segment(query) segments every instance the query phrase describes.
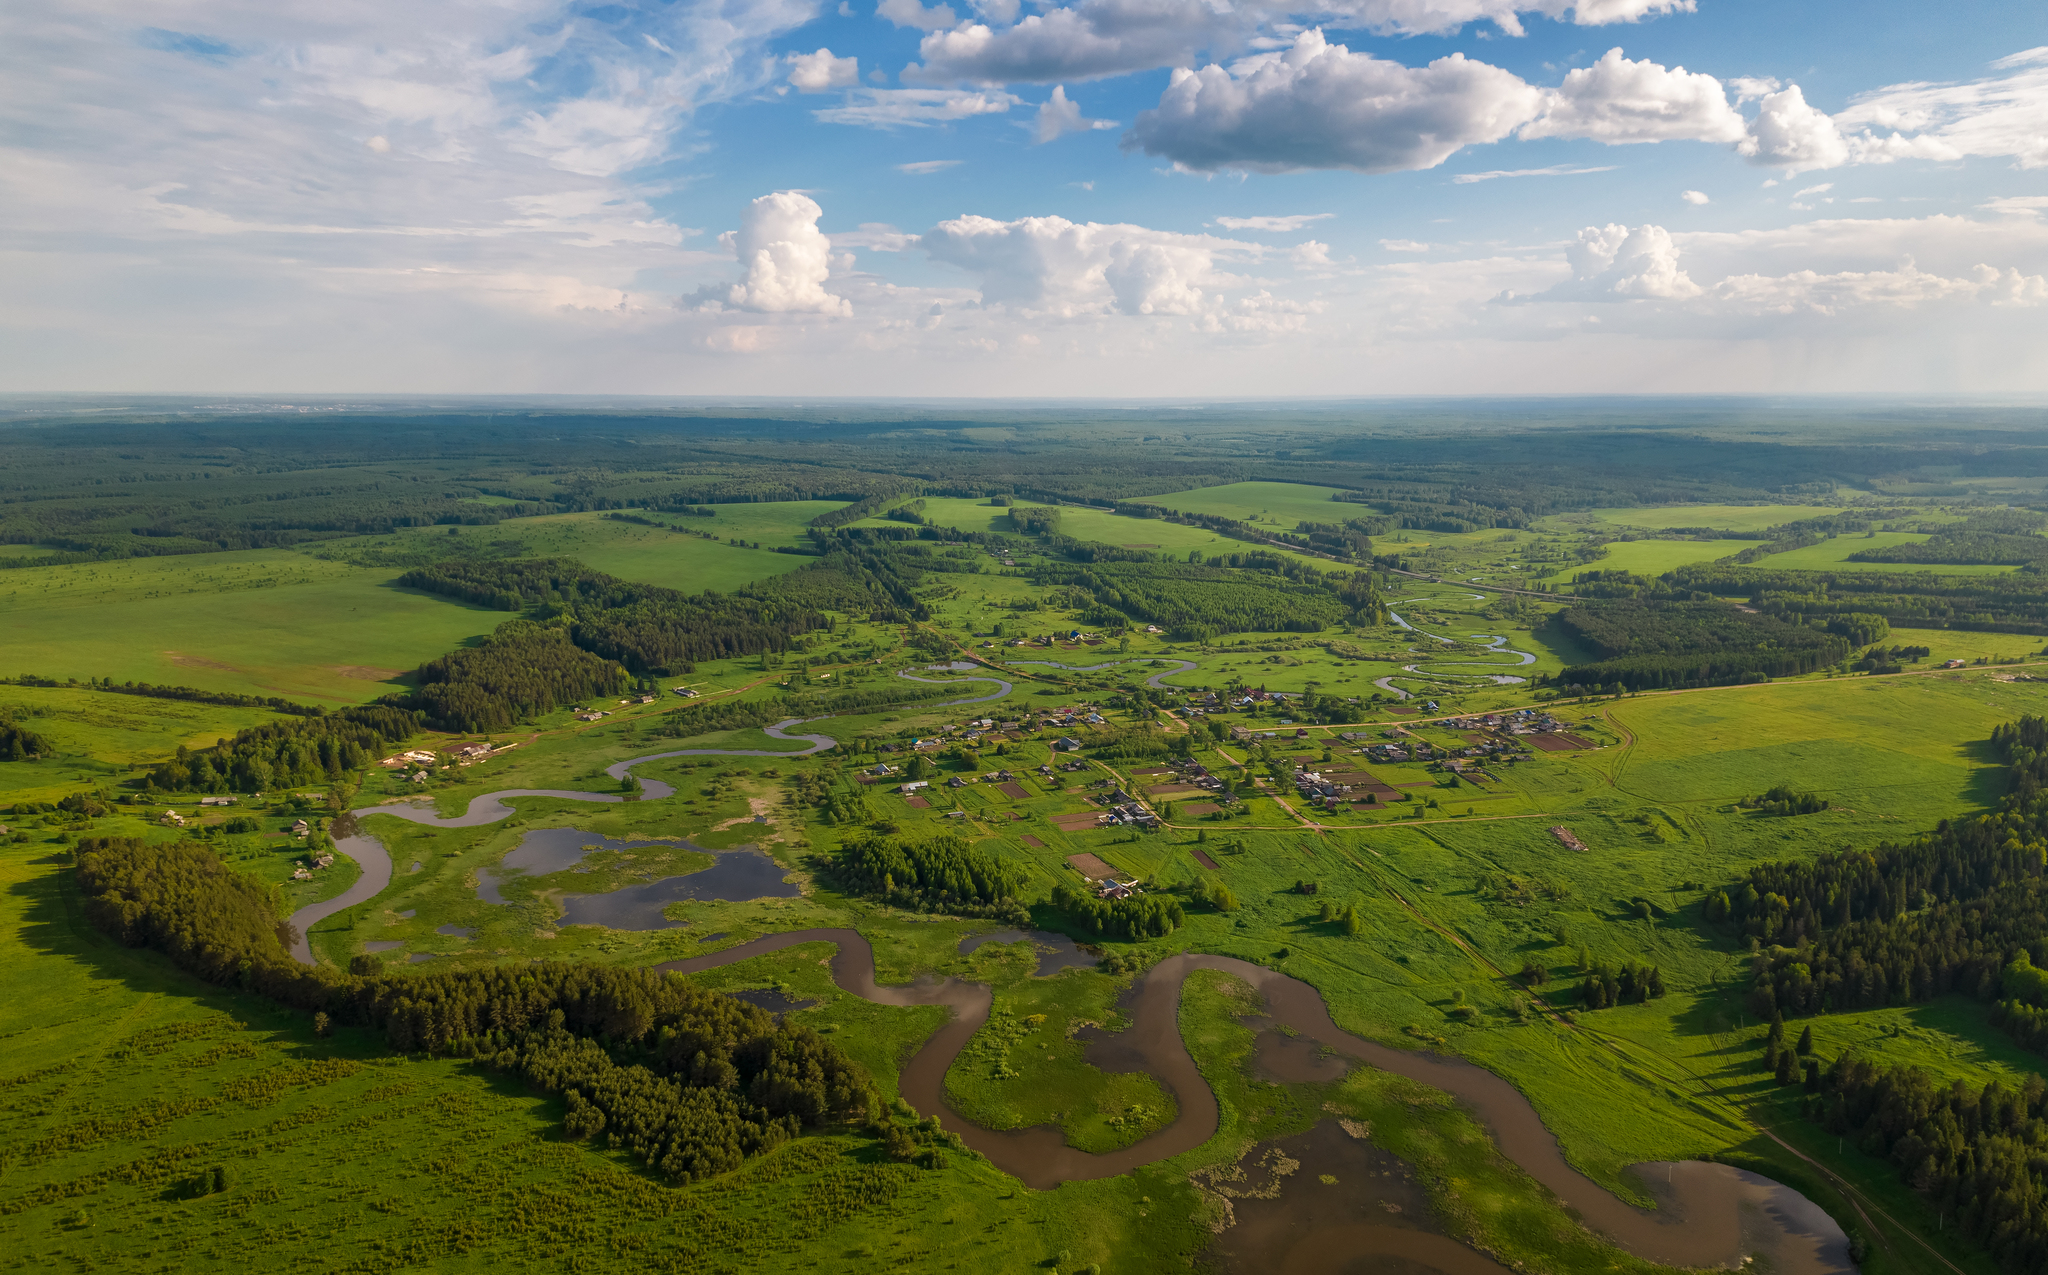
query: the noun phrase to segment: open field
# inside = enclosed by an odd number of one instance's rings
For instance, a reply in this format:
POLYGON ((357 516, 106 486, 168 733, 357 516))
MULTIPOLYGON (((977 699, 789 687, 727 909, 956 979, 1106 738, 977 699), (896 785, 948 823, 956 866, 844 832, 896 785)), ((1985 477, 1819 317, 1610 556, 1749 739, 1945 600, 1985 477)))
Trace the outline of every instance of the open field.
POLYGON ((1301 521, 1339 523, 1348 517, 1370 516, 1372 511, 1366 506, 1345 504, 1332 499, 1338 488, 1274 482, 1241 482, 1142 498, 1147 502, 1178 511, 1218 514, 1243 521, 1272 526, 1276 530, 1291 530, 1301 521))
POLYGON ((1583 565, 1574 565, 1543 578, 1545 583, 1569 583, 1575 573, 1594 570, 1625 571, 1653 578, 1681 566, 1724 558, 1755 546, 1756 542, 1735 540, 1688 541, 1682 540, 1638 540, 1613 542, 1601 546, 1605 551, 1602 557, 1583 565))
POLYGON ((2014 566, 1990 565, 1953 565, 1914 563, 1878 563, 1849 561, 1849 554, 1906 543, 1923 543, 1931 537, 1925 533, 1877 532, 1872 534, 1839 536, 1818 544, 1767 556, 1752 564, 1759 569, 1892 572, 1918 572, 1941 575, 1980 575, 2009 573, 2019 569, 2014 566))
POLYGON ((280 549, 72 565, 19 571, 0 581, 0 646, 10 670, 46 677, 101 677, 335 703, 361 702, 391 692, 400 674, 502 624, 505 614, 395 587, 393 571, 351 567, 280 549))
POLYGON ((111 785, 126 779, 132 766, 155 763, 182 746, 204 747, 247 726, 277 718, 267 709, 229 707, 69 688, 0 686, 0 712, 51 742, 58 755, 35 761, 0 762, 0 804, 20 800, 51 800, 77 790, 80 782, 111 785))
MULTIPOLYGON (((1126 547, 1153 549, 1180 556, 1196 549, 1206 556, 1248 552, 1265 548, 1198 528, 1152 519, 1121 516, 1101 510, 1069 505, 1061 508, 1060 535, 1126 547)), ((1015 534, 1006 508, 963 498, 926 497, 922 516, 931 524, 984 533, 1015 534)), ((1271 550, 1327 570, 1334 565, 1327 561, 1281 549, 1271 550)), ((901 526, 882 518, 871 518, 856 526, 901 526)), ((1293 530, 1293 520, 1275 530, 1293 530)))
POLYGON ((1841 512, 1841 505, 1704 505, 1595 509, 1590 512, 1592 517, 1611 524, 1656 529, 1679 527, 1703 527, 1733 531, 1751 531, 1841 512))

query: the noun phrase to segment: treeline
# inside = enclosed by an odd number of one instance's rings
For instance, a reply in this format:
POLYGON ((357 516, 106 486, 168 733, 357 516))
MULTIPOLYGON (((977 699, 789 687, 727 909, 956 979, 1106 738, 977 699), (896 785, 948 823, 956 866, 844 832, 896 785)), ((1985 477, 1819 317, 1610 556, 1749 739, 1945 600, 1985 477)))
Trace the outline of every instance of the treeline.
POLYGON ((1862 550, 1849 555, 1849 561, 1876 563, 1918 563, 1952 565, 2033 565, 2048 559, 2048 540, 2037 533, 2047 520, 2037 512, 2008 509, 1973 515, 1959 524, 1938 527, 1927 541, 1862 550))
POLYGON ((316 1016, 317 1024, 345 1023, 381 1034, 395 1050, 463 1055, 514 1072, 546 1091, 577 1095, 569 1101, 574 1137, 605 1132, 611 1145, 630 1150, 660 1172, 683 1181, 724 1172, 810 1127, 865 1115, 875 1103, 872 1085, 861 1067, 807 1028, 777 1021, 767 1012, 651 970, 550 962, 428 974, 387 974, 364 968, 344 974, 291 961, 280 894, 228 868, 207 849, 194 843, 152 844, 133 838, 91 838, 79 843, 77 876, 89 921, 126 945, 153 948, 207 982, 244 987, 316 1016))
POLYGON ((1318 584, 1295 584, 1203 564, 1158 562, 1047 566, 1036 573, 1036 584, 1073 586, 1087 591, 1099 605, 1134 620, 1156 624, 1171 631, 1240 632, 1319 632, 1343 621, 1348 608, 1331 589, 1318 584))
POLYGON ((865 495, 840 509, 822 513, 809 520, 808 526, 827 530, 844 526, 870 517, 907 492, 917 491, 917 485, 895 480, 887 483, 871 494, 865 495))
POLYGON ((919 839, 859 829, 849 834, 841 845, 834 865, 837 875, 848 888, 914 910, 1001 917, 1027 925, 1030 918, 1019 896, 1025 886, 1022 875, 995 855, 951 834, 919 839))
POLYGON ((1954 991, 1988 1001, 2001 994, 2004 972, 2018 951, 2048 957, 2048 896, 2044 896, 2044 865, 2048 865, 2048 802, 2042 795, 2048 776, 2048 721, 2032 715, 1996 728, 1991 740, 2007 757, 2007 794, 1995 813, 1970 819, 1944 820, 1930 836, 1870 850, 1825 854, 1810 862, 1783 862, 1754 866, 1738 887, 1710 894, 1704 911, 1710 921, 1728 921, 1757 941, 1748 1006, 1760 1019, 1780 1011, 1788 1016, 1920 1002, 1954 991))
POLYGON ((1829 801, 1812 792, 1799 793, 1787 785, 1779 784, 1759 795, 1745 797, 1738 803, 1741 808, 1758 810, 1768 815, 1783 816, 1794 816, 1825 812, 1829 807, 1829 801))
POLYGON ((517 721, 598 696, 613 696, 626 690, 632 681, 623 666, 578 647, 567 630, 513 619, 499 626, 481 647, 462 648, 420 666, 415 675, 416 687, 401 701, 417 709, 435 728, 457 732, 489 732, 507 729, 517 721))
POLYGON ((1946 1084, 1920 1066, 1883 1067, 1851 1052, 1841 1055, 1819 1081, 1820 1094, 1808 1100, 1811 1118, 1828 1131, 1855 1143, 1868 1155, 1892 1162, 1900 1178, 1941 1214, 1943 1230, 1953 1229, 1969 1243, 1989 1253, 2010 1275, 2031 1275, 2048 1267, 2048 1159, 2039 1152, 2048 1142, 2048 1082, 2033 1074, 2017 1089, 1990 1080, 1980 1091, 1959 1080, 1946 1084))
POLYGON ((239 731, 230 739, 198 752, 180 744, 172 759, 153 768, 144 776, 143 789, 173 792, 257 792, 323 782, 337 782, 371 764, 387 750, 418 732, 420 720, 410 711, 389 703, 346 708, 316 717, 266 723, 239 731))
POLYGON ((826 607, 865 615, 890 600, 844 555, 837 560, 814 564, 730 594, 707 592, 688 596, 671 589, 623 581, 569 560, 463 561, 412 570, 400 577, 401 584, 505 611, 538 606, 567 613, 570 639, 578 646, 642 676, 668 676, 690 671, 696 662, 787 650, 795 637, 829 626, 826 607))
POLYGON ((62 681, 26 674, 10 679, 0 679, 0 683, 30 687, 86 689, 118 694, 238 707, 259 707, 293 715, 317 715, 326 711, 323 707, 302 704, 279 697, 265 697, 179 686, 158 685, 130 681, 117 683, 111 678, 89 678, 81 683, 75 678, 62 681))
POLYGON ((2026 572, 1951 577, 1927 572, 1892 573, 1876 571, 1796 572, 1732 568, 1708 563, 1681 567, 1666 577, 1674 587, 1725 597, 1747 597, 1765 614, 1799 614, 1809 619, 1853 613, 1878 613, 1894 626, 2048 635, 2048 575, 2026 572))
POLYGON ((1845 636, 1770 616, 1740 611, 1720 603, 1631 601, 1573 606, 1555 617, 1566 633, 1601 657, 1597 662, 1566 667, 1552 680, 1561 686, 1620 687, 1638 690, 1729 684, 1811 672, 1843 660, 1851 651, 1851 641, 1845 636))
POLYGON ((1160 895, 1137 895, 1121 899, 1100 899, 1062 884, 1055 886, 1051 896, 1051 906, 1087 933, 1111 939, 1132 942, 1169 935, 1185 923, 1184 909, 1178 900, 1160 895))
POLYGON ((1409 498, 1409 493, 1394 488, 1339 492, 1332 498, 1336 501, 1371 505, 1386 515, 1394 527, 1443 533, 1458 533, 1497 528, 1524 529, 1530 524, 1531 515, 1516 505, 1479 504, 1470 500, 1426 501, 1409 498))

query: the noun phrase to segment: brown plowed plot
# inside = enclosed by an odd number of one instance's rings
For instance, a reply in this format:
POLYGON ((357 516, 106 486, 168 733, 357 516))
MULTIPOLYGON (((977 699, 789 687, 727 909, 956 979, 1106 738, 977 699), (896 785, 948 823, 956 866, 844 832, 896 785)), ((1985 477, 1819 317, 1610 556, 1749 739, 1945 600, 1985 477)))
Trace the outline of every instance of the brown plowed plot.
POLYGON ((1195 849, 1191 852, 1196 861, 1203 867, 1212 870, 1220 870, 1220 865, 1202 850, 1195 849))
POLYGON ((1324 777, 1332 783, 1349 787, 1356 792, 1363 790, 1382 800, 1398 796, 1397 790, 1364 771, 1348 771, 1344 772, 1324 772, 1324 777))
POLYGON ((1181 805, 1175 813, 1193 816, 1205 815, 1216 812, 1221 808, 1218 804, 1209 802, 1192 802, 1181 805))
POLYGON ((930 802, 923 797, 911 796, 906 799, 909 806, 916 808, 930 808, 930 802))
POLYGON ((1437 787, 1435 781, 1424 781, 1397 785, 1397 788, 1403 789, 1426 788, 1437 787))
POLYGON ((1537 734, 1526 737, 1533 746, 1542 751, 1572 751, 1596 747, 1593 743, 1575 735, 1560 732, 1552 734, 1537 734))
POLYGON ((1031 835, 1023 835, 1020 839, 1026 845, 1032 848, 1042 849, 1046 848, 1041 839, 1031 835))
POLYGON ((1145 790, 1149 795, 1158 796, 1168 796, 1185 793, 1193 793, 1205 791, 1197 785, 1184 783, 1168 783, 1149 787, 1145 790))
POLYGON ((1176 773, 1175 768, 1170 766, 1151 767, 1134 769, 1131 773, 1135 776, 1151 776, 1176 773))
POLYGON ((1486 735, 1477 733, 1465 733, 1460 737, 1467 743, 1473 745, 1482 745, 1488 742, 1488 738, 1486 735))
POLYGON ((1100 821, 1100 815, 1094 812, 1084 812, 1073 814, 1052 816, 1051 821, 1055 827, 1064 832, 1071 832, 1095 828, 1100 821))
POLYGON ((1017 782, 1004 782, 997 785, 998 791, 1013 799, 1026 799, 1030 794, 1017 782))
POLYGON ((1068 862, 1077 868, 1083 875, 1092 879, 1108 878, 1117 875, 1116 870, 1095 855, 1084 853, 1068 856, 1068 862))

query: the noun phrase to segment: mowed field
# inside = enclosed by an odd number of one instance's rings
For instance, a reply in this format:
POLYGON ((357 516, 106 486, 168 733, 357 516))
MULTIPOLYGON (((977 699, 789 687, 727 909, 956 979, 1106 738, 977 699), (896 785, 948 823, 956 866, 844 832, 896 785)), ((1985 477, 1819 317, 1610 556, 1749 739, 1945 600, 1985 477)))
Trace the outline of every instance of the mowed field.
POLYGON ((1179 511, 1216 514, 1291 531, 1300 521, 1340 523, 1347 517, 1370 517, 1373 512, 1368 506, 1345 504, 1331 499, 1341 489, 1279 482, 1243 482, 1140 498, 1146 502, 1179 511))
POLYGON ((358 568, 283 550, 255 550, 22 570, 1 581, 0 669, 49 677, 100 677, 341 703, 367 701, 394 689, 398 677, 421 663, 494 629, 506 615, 395 586, 396 571, 358 568))
MULTIPOLYGON (((487 546, 492 557, 564 557, 619 578, 695 593, 710 590, 723 592, 800 567, 813 558, 773 552, 773 548, 807 542, 801 531, 809 518, 839 506, 829 502, 781 502, 772 504, 721 506, 717 518, 697 518, 668 515, 634 515, 667 518, 686 532, 709 532, 715 539, 608 518, 602 513, 581 513, 515 520, 487 528, 465 529, 459 534, 487 546), (724 543, 733 536, 749 542, 745 547, 724 543), (727 517, 726 508, 747 511, 743 516, 727 517)), ((433 527, 347 542, 352 547, 376 546, 417 558, 427 550, 443 550, 437 539, 455 543, 445 528, 433 527)))
POLYGON ((1638 540, 1614 542, 1605 545, 1606 556, 1582 566, 1575 564, 1544 578, 1548 583, 1568 583, 1575 574, 1587 571, 1625 571, 1653 578, 1681 566, 1720 559, 1753 547, 1758 542, 1742 540, 1689 541, 1685 540, 1638 540))
POLYGON ((496 557, 565 556, 615 576, 687 592, 726 591, 799 568, 814 558, 771 551, 771 543, 796 544, 809 517, 838 506, 828 501, 722 506, 718 519, 677 519, 679 525, 716 532, 719 541, 585 514, 521 520, 485 528, 421 528, 288 550, 256 550, 21 569, 0 576, 0 672, 60 678, 101 677, 339 703, 361 702, 388 693, 417 665, 489 632, 509 616, 397 586, 401 567, 357 567, 339 559, 365 547, 409 559, 474 547, 496 557), (762 549, 728 545, 725 535, 760 542, 762 549))
MULTIPOLYGON (((1116 515, 1102 510, 1067 506, 1061 508, 1060 534, 1079 539, 1181 555, 1197 549, 1206 556, 1257 551, 1267 547, 1223 536, 1200 528, 1156 520, 1116 515)), ((930 523, 966 531, 1010 535, 1015 533, 1005 508, 966 498, 927 497, 922 515, 930 523)), ((1285 550, 1274 550, 1329 571, 1334 563, 1285 550)), ((870 518, 857 526, 903 526, 883 518, 870 518)), ((1292 520, 1280 529, 1292 530, 1292 520)))
POLYGON ((1768 556, 1753 564, 1758 569, 1897 572, 1917 572, 1948 575, 1999 574, 2017 570, 2017 566, 1995 565, 1957 565, 1906 563, 1878 563, 1849 561, 1849 554, 1910 543, 1923 543, 1931 537, 1925 533, 1879 532, 1872 535, 1839 536, 1814 545, 1768 556))
POLYGON ((1591 511, 1592 516, 1602 521, 1619 525, 1656 529, 1679 527, 1702 527, 1735 531, 1760 530, 1781 524, 1824 516, 1842 511, 1842 506, 1786 505, 1681 505, 1671 506, 1598 509, 1591 511))

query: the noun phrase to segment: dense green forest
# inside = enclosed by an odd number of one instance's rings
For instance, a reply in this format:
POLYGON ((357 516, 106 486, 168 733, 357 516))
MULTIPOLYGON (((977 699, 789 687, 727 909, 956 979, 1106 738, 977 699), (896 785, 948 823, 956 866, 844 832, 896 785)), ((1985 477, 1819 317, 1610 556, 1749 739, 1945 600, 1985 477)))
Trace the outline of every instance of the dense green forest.
POLYGON ((197 752, 180 744, 173 759, 151 769, 144 778, 144 788, 174 792, 255 792, 337 781, 370 765, 387 750, 418 732, 420 721, 412 712, 390 704, 348 708, 290 721, 271 722, 239 731, 231 739, 197 752))
POLYGON ((513 619, 500 626, 482 646, 459 649, 421 666, 415 674, 416 686, 402 701, 419 709, 427 722, 441 729, 462 732, 486 732, 506 729, 519 719, 595 697, 619 694, 632 681, 623 666, 576 646, 567 629, 513 619))
POLYGON ((833 869, 849 888, 911 909, 1004 917, 1028 925, 1030 917, 1019 898, 1025 886, 1021 877, 994 855, 952 835, 919 839, 861 829, 844 838, 833 869))
MULTIPOLYGON (((1595 662, 1567 667, 1553 679, 1559 686, 1599 688, 1618 685, 1634 691, 1723 684, 1808 673, 1844 659, 1851 651, 1851 637, 1770 616, 1741 611, 1716 602, 1625 601, 1577 605, 1559 613, 1554 622, 1572 638, 1601 658, 1595 662)), ((1866 625, 1856 630, 1867 642, 1885 636, 1866 625)))
POLYGON ((1342 622, 1348 610, 1335 592, 1318 584, 1297 584, 1260 573, 1194 563, 1132 562, 1081 566, 1050 565, 1038 572, 1037 583, 1086 589, 1101 610, 1128 620, 1160 625, 1177 641, 1237 632, 1318 632, 1342 622))
POLYGON ((1995 730, 1991 742, 2007 757, 2007 792, 1995 814, 1943 821, 1931 835, 1909 841, 1756 866, 1738 886, 1711 894, 1704 910, 1709 921, 1730 923, 1756 942, 1748 1008, 1760 1018, 1921 1002, 1954 991, 1989 1002, 2002 993, 2004 972, 2017 951, 2048 957, 2048 893, 2044 893, 2044 867, 2048 867, 2048 720, 2029 716, 1995 730))
POLYGON ((2034 1074, 2017 1090, 1990 1081, 1979 1091, 1958 1081, 1945 1085, 1927 1070, 1912 1066, 1884 1067, 1847 1052, 1825 1071, 1818 1096, 1810 1100, 1811 1117, 1830 1132, 1855 1141, 1867 1154, 1890 1160, 1902 1181, 1925 1195, 1968 1241, 1989 1252, 2010 1275, 2039 1272, 2048 1262, 2048 1163, 2039 1150, 2048 1143, 2048 1082, 2034 1074))

